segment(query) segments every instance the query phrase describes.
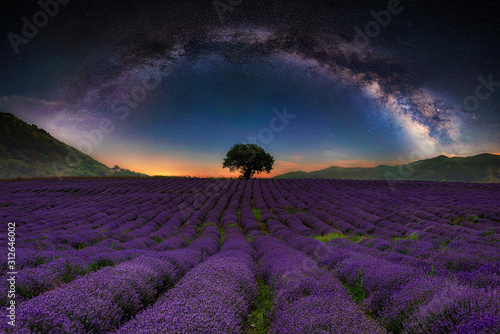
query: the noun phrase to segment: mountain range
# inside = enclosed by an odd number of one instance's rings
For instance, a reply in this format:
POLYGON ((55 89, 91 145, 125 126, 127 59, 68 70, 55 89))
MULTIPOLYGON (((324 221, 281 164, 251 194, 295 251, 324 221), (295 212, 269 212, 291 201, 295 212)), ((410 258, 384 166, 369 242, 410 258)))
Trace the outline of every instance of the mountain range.
POLYGON ((121 176, 148 176, 143 174, 124 169, 117 166, 110 168, 87 155, 56 139, 44 130, 29 124, 9 113, 0 112, 0 179, 46 177, 73 177, 86 176, 90 177, 121 176))
MULTIPOLYGON (((111 168, 70 146, 52 137, 49 133, 35 125, 31 125, 9 113, 0 112, 0 179, 47 177, 108 177, 112 176, 131 177, 146 177, 147 175, 116 167, 111 168)), ((275 176, 276 179, 299 179, 303 178, 326 179, 383 180, 410 180, 448 182, 468 182, 472 183, 493 182, 500 182, 500 155, 484 153, 475 156, 467 157, 447 157, 443 155, 433 158, 396 166, 381 165, 367 168, 361 167, 350 168, 333 166, 320 170, 311 172, 297 171, 275 176)))
POLYGON ((484 153, 478 155, 467 157, 449 157, 441 155, 434 158, 417 161, 407 164, 396 166, 380 165, 376 167, 364 168, 357 167, 351 168, 333 166, 325 169, 309 172, 295 171, 273 177, 279 179, 301 179, 305 178, 322 179, 345 179, 368 180, 412 180, 446 182, 467 182, 471 183, 494 182, 500 182, 500 155, 484 153))

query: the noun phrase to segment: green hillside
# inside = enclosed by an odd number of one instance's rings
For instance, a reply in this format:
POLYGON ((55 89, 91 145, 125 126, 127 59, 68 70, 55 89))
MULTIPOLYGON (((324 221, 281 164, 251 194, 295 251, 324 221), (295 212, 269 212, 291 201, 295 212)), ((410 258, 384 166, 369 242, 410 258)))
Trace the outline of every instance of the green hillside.
POLYGON ((288 173, 274 177, 280 179, 314 178, 337 179, 378 180, 414 180, 425 181, 468 182, 474 183, 489 182, 500 182, 500 156, 491 154, 484 153, 479 155, 468 157, 455 157, 449 158, 445 156, 439 156, 435 158, 418 161, 408 164, 397 166, 390 166, 382 165, 370 168, 347 168, 334 166, 321 170, 307 173, 302 171, 288 173))
POLYGON ((86 176, 148 176, 124 169, 116 168, 111 169, 87 155, 52 137, 49 133, 35 125, 30 125, 8 113, 0 112, 0 178, 63 177, 86 176))

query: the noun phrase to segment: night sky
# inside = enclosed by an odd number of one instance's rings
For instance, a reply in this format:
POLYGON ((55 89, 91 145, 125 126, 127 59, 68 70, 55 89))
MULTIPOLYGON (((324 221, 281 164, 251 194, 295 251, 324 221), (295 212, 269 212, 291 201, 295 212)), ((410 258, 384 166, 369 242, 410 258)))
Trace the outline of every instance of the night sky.
POLYGON ((222 159, 234 143, 257 143, 276 158, 275 168, 271 176, 295 170, 313 171, 333 165, 348 167, 403 163, 444 154, 462 156, 500 152, 500 41, 499 13, 492 1, 272 1, 233 0, 211 1, 64 1, 56 7, 48 6, 51 15, 35 14, 42 9, 38 1, 3 1, 5 11, 1 14, 0 85, 0 109, 45 129, 55 137, 79 149, 111 167, 115 165, 152 175, 224 176, 230 173, 222 168, 222 159), (36 34, 23 26, 34 22, 40 25, 36 34))

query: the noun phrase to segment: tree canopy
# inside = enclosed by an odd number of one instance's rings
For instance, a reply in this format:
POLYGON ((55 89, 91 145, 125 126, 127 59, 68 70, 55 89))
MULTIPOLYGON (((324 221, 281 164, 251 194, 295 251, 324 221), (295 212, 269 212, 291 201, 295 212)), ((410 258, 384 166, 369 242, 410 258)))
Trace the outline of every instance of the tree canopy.
POLYGON ((261 147, 255 144, 235 144, 227 153, 226 157, 223 161, 223 168, 228 168, 232 173, 237 171, 242 174, 241 177, 248 179, 252 177, 255 173, 259 174, 265 171, 268 173, 272 170, 274 162, 274 158, 261 147))

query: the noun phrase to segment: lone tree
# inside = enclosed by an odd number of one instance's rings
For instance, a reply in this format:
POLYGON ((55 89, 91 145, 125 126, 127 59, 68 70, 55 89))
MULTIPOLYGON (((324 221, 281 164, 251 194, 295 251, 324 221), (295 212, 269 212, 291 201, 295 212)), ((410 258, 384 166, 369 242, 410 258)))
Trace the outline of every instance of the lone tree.
POLYGON ((256 173, 258 174, 264 171, 268 173, 272 170, 274 162, 274 158, 261 147, 255 144, 235 144, 228 152, 223 162, 223 168, 229 168, 231 172, 238 171, 242 173, 241 177, 248 179, 252 177, 256 173))

